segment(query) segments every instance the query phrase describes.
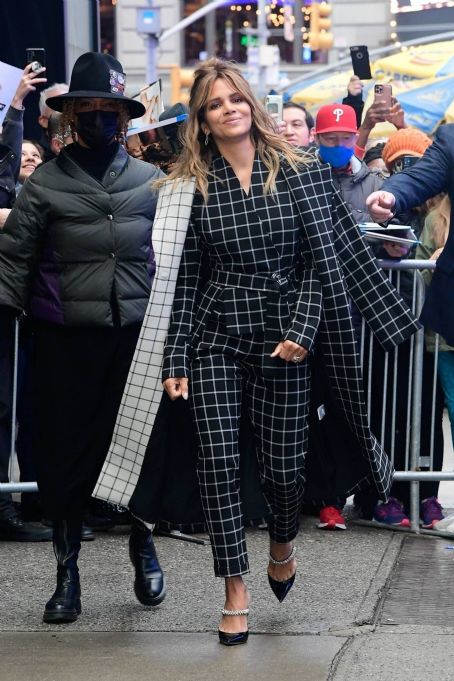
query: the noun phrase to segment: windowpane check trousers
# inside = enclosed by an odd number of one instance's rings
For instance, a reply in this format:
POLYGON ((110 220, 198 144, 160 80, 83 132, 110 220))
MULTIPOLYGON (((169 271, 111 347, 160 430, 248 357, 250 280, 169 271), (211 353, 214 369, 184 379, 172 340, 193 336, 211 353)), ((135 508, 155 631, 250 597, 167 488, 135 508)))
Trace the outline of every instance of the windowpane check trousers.
POLYGON ((238 439, 242 400, 246 401, 247 412, 253 426, 263 492, 273 513, 269 521, 270 539, 280 543, 287 543, 296 537, 304 486, 304 462, 307 440, 307 423, 309 396, 309 368, 307 360, 299 364, 269 357, 270 350, 261 333, 237 336, 219 335, 219 327, 212 329, 209 323, 195 351, 191 366, 190 399, 198 440, 198 473, 202 503, 212 544, 215 575, 222 577, 238 576, 249 572, 239 486, 239 454, 238 439))

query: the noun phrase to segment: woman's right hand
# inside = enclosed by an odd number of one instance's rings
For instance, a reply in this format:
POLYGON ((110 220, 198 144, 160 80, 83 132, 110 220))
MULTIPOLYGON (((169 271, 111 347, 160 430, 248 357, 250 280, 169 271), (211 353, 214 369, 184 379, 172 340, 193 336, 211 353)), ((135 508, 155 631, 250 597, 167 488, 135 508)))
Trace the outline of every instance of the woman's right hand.
POLYGON ((163 383, 164 388, 171 400, 175 400, 181 397, 186 400, 188 399, 188 379, 185 377, 178 377, 174 378, 169 378, 164 380, 163 383))

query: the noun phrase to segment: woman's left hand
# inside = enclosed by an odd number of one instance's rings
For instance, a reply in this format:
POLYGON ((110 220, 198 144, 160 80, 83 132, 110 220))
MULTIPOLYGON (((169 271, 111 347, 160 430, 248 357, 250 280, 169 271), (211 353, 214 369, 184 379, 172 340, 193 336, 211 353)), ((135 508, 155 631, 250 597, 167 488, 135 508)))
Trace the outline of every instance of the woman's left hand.
POLYGON ((284 360, 288 362, 300 363, 305 359, 308 353, 307 349, 290 340, 288 340, 279 342, 271 354, 271 357, 279 357, 284 360))

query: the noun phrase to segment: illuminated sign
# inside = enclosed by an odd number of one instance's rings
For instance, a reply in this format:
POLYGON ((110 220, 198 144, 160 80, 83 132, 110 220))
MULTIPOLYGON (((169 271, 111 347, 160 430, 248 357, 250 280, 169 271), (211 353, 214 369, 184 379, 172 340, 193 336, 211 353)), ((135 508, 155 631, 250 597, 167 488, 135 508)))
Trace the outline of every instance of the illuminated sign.
POLYGON ((242 35, 240 39, 240 43, 242 46, 251 47, 255 47, 259 46, 259 40, 257 36, 249 35, 242 35))
POLYGON ((452 0, 445 1, 435 0, 391 0, 391 12, 394 14, 404 12, 414 12, 423 10, 436 9, 447 7, 454 7, 454 1, 452 0))

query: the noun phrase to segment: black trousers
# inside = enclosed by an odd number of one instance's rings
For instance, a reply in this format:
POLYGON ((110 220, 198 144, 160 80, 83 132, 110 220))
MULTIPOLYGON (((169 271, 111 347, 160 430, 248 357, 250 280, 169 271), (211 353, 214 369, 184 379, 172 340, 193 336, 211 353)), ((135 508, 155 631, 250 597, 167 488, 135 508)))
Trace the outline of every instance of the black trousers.
POLYGON ((52 519, 70 519, 82 516, 94 488, 109 448, 118 411, 141 326, 137 324, 121 328, 71 328, 48 324, 37 324, 35 334, 35 354, 33 387, 34 407, 34 436, 33 441, 39 486, 45 515, 52 519))
POLYGON ((249 569, 243 522, 243 512, 240 493, 239 428, 242 406, 246 406, 254 430, 259 470, 265 496, 273 514, 268 522, 270 537, 276 542, 287 543, 297 535, 304 488, 304 459, 307 446, 307 418, 309 399, 309 370, 307 361, 298 364, 278 359, 271 372, 263 335, 228 336, 221 325, 206 326, 192 361, 189 393, 198 441, 198 461, 197 468, 202 504, 212 545, 215 575, 227 577, 245 574, 249 569))

